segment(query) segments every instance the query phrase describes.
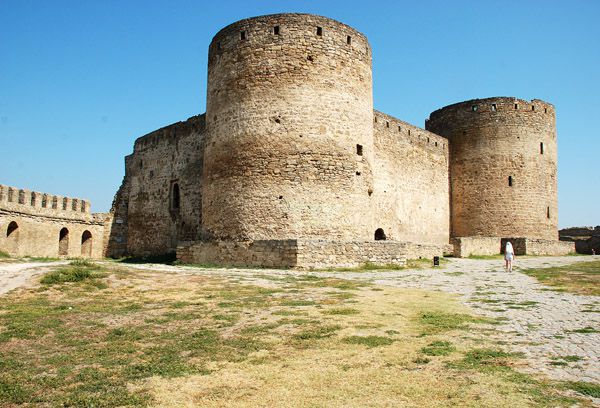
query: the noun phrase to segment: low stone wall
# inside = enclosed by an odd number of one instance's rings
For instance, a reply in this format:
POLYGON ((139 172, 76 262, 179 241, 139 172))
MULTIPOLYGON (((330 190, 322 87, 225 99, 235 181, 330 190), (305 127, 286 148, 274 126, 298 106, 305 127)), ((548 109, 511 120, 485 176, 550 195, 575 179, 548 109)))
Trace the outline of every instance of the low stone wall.
POLYGON ((512 241, 516 256, 522 254, 531 255, 551 255, 555 256, 562 255, 566 255, 570 253, 575 253, 575 244, 571 242, 526 238, 518 238, 512 241))
POLYGON ((177 257, 181 262, 237 266, 272 267, 319 268, 340 267, 359 267, 367 263, 382 265, 405 265, 407 258, 431 258, 447 253, 450 249, 448 245, 433 245, 391 241, 336 241, 299 239, 297 240, 264 240, 248 242, 219 241, 191 242, 182 243, 177 250, 177 257))
POLYGON ((457 237, 450 240, 454 249, 453 253, 455 257, 468 257, 472 255, 496 255, 501 253, 501 237, 485 237, 474 236, 470 237, 457 237))
POLYGON ((276 267, 283 268, 296 266, 298 247, 296 240, 263 240, 245 242, 227 241, 185 242, 180 244, 177 249, 177 259, 185 263, 192 263, 211 264, 227 266, 245 266, 268 267, 276 267))

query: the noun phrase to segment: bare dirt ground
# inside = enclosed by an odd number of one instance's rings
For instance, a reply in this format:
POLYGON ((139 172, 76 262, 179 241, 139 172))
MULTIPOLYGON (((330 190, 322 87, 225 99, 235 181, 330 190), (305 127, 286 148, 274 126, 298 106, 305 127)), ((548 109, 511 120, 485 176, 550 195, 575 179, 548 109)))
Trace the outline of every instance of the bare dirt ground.
POLYGON ((33 278, 42 274, 50 270, 51 268, 61 264, 65 264, 67 262, 47 262, 43 263, 39 262, 20 262, 16 263, 10 262, 0 263, 0 295, 4 294, 14 289, 21 287, 26 287, 33 284, 33 278))
MULTIPOLYGON (((554 291, 539 283, 536 279, 519 272, 520 268, 540 268, 564 265, 593 259, 598 257, 519 257, 514 273, 505 272, 502 260, 451 259, 441 268, 410 270, 362 272, 317 272, 257 269, 221 269, 145 264, 126 265, 132 269, 233 277, 243 282, 267 285, 273 284, 267 277, 304 274, 364 281, 387 286, 441 291, 458 295, 461 302, 488 317, 499 318, 501 322, 496 333, 490 335, 506 344, 510 349, 524 353, 529 366, 526 370, 547 375, 550 379, 577 381, 600 382, 600 301, 597 296, 586 296, 554 291)), ((0 263, 0 295, 16 288, 33 284, 34 278, 60 263, 0 263)))

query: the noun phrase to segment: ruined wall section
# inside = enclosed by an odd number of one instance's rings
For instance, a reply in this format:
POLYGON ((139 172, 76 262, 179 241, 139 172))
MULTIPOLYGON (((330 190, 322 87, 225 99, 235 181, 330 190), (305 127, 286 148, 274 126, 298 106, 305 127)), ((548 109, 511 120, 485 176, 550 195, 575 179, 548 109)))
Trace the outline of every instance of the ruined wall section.
POLYGON ((73 198, 21 189, 0 184, 0 250, 15 256, 25 256, 56 257, 60 256, 101 258, 103 254, 104 242, 104 220, 109 214, 90 214, 90 201, 77 198, 73 198))
POLYGON ((379 228, 383 229, 388 240, 442 244, 449 244, 449 177, 448 172, 449 160, 447 139, 375 110, 374 117, 374 144, 375 148, 374 173, 374 187, 371 197, 375 219, 371 232, 379 228))
POLYGON ((175 251, 178 241, 193 240, 198 238, 201 220, 202 171, 205 123, 204 115, 198 115, 155 131, 136 140, 133 153, 126 158, 125 178, 113 202, 113 217, 109 249, 109 256, 122 256, 126 254, 135 256, 158 255, 175 251))
POLYGON ((426 129, 448 138, 450 143, 451 209, 451 233, 453 237, 470 236, 482 236, 503 237, 514 236, 552 240, 557 240, 557 150, 554 106, 540 100, 527 101, 510 97, 497 97, 484 99, 477 99, 448 106, 432 113, 426 124, 426 129))
POLYGON ((207 237, 234 241, 318 237, 372 240, 372 215, 368 191, 372 188, 373 128, 371 50, 366 38, 351 27, 324 17, 302 14, 280 14, 241 20, 221 30, 213 39, 209 49, 207 104, 207 139, 204 164, 203 225, 207 237), (362 155, 357 154, 358 145, 362 150, 362 155))

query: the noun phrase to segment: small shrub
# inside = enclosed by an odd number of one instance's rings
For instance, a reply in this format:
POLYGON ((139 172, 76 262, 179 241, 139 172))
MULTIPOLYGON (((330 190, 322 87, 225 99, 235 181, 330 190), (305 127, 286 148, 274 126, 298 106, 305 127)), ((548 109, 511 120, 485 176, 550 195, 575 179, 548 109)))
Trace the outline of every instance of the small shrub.
POLYGON ((9 258, 10 256, 7 252, 1 251, 0 252, 0 258, 9 258))

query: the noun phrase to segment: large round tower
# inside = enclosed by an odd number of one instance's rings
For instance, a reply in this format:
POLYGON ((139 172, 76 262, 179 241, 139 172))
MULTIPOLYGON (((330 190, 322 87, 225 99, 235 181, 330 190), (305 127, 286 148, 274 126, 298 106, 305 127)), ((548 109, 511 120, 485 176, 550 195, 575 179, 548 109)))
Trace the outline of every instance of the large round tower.
POLYGON ((451 232, 452 237, 473 236, 524 237, 557 240, 557 150, 554 106, 541 100, 526 101, 510 97, 497 97, 463 102, 445 107, 432 113, 426 124, 426 129, 450 139, 451 232))
POLYGON ((222 29, 211 41, 209 52, 206 124, 207 128, 203 173, 202 219, 204 232, 210 238, 237 240, 312 238, 371 240, 369 197, 372 186, 371 164, 373 153, 373 120, 371 50, 365 36, 348 26, 324 17, 302 14, 277 14, 241 20, 222 29))

